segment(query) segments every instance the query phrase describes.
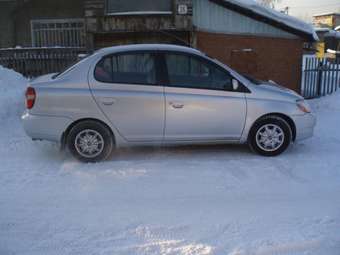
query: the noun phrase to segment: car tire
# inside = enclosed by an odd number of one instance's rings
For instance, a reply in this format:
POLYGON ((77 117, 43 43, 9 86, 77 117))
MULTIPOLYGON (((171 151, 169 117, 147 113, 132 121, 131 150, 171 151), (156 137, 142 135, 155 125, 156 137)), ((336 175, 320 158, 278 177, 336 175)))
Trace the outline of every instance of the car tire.
POLYGON ((248 143, 251 149, 255 152, 259 154, 264 156, 271 157, 279 155, 283 153, 288 148, 292 141, 292 131, 290 125, 282 118, 278 116, 266 116, 257 121, 252 128, 249 135, 248 143))
POLYGON ((113 136, 111 132, 108 127, 101 123, 96 121, 88 120, 89 121, 84 121, 77 124, 71 129, 67 137, 67 145, 72 155, 79 160, 83 162, 90 163, 98 162, 106 160, 111 154, 114 146, 114 141, 113 136))

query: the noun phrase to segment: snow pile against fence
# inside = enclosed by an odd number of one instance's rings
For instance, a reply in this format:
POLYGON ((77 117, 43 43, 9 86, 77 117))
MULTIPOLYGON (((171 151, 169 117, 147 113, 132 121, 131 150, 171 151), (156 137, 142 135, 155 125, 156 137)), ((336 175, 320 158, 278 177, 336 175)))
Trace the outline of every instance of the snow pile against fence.
POLYGON ((318 40, 318 37, 314 30, 313 26, 297 18, 290 16, 259 4, 253 0, 224 0, 224 1, 248 10, 249 11, 262 16, 276 21, 277 22, 290 27, 308 34, 312 35, 315 40, 318 40))
POLYGON ((1 121, 7 121, 14 118, 19 118, 21 113, 23 112, 24 106, 24 95, 25 89, 27 85, 27 80, 20 74, 12 70, 7 69, 1 66, 0 67, 0 117, 1 121))

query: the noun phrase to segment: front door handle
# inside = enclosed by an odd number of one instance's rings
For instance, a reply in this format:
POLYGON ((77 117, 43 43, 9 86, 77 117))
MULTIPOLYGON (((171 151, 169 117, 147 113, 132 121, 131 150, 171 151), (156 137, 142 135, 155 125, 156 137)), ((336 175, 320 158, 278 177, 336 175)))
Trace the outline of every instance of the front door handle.
POLYGON ((180 109, 184 108, 184 104, 182 103, 180 103, 170 102, 170 105, 175 109, 180 109))

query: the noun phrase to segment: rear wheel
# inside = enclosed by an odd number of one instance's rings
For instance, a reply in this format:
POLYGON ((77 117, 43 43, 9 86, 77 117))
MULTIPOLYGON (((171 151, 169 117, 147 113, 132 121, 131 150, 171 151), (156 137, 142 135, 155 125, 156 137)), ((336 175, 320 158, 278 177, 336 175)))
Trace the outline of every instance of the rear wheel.
POLYGON ((268 116, 263 118, 256 122, 250 132, 249 138, 248 142, 252 150, 263 156, 276 156, 284 152, 289 146, 292 140, 292 133, 291 129, 289 125, 283 118, 276 116, 268 116))
POLYGON ((81 161, 86 162, 97 162, 105 160, 109 157, 112 152, 113 148, 113 139, 112 135, 110 131, 106 126, 99 122, 88 120, 90 121, 84 121, 77 124, 73 127, 69 133, 67 140, 67 144, 70 151, 72 155, 81 161))

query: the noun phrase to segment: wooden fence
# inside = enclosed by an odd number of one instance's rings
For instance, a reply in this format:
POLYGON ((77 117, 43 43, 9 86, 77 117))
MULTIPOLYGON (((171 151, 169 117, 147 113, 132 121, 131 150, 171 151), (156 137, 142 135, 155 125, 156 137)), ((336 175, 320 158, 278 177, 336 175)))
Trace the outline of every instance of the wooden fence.
POLYGON ((86 50, 83 48, 21 48, 19 49, 0 49, 0 65, 10 69, 13 69, 27 77, 36 77, 43 74, 59 72, 63 70, 72 64, 76 62, 79 58, 80 54, 86 54, 86 50))
POLYGON ((303 62, 303 69, 302 80, 301 93, 305 98, 309 99, 323 96, 334 93, 336 91, 340 88, 340 59, 317 58, 313 56, 305 56, 303 62))

